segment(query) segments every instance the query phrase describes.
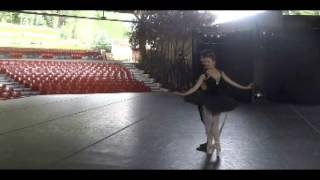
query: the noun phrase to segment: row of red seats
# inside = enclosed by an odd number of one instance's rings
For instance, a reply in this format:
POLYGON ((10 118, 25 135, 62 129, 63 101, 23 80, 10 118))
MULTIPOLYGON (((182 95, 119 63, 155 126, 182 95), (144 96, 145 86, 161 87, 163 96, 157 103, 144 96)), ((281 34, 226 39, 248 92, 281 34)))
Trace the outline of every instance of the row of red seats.
POLYGON ((72 68, 67 66, 54 66, 55 67, 50 66, 44 67, 46 66, 41 67, 41 66, 36 67, 19 65, 13 64, 9 64, 1 66, 6 69, 4 71, 17 81, 19 77, 25 78, 31 76, 32 78, 41 77, 57 78, 60 80, 67 78, 85 77, 91 79, 96 76, 96 79, 114 79, 119 80, 123 79, 128 80, 133 79, 133 76, 130 71, 126 69, 119 65, 115 66, 114 64, 109 67, 105 67, 108 65, 97 67, 96 70, 94 66, 89 68, 83 66, 77 67, 72 68))
POLYGON ((108 64, 104 63, 70 62, 61 62, 53 63, 49 61, 45 61, 41 62, 37 61, 8 61, 0 63, 0 68, 4 69, 4 72, 20 83, 44 94, 78 93, 90 93, 123 92, 141 92, 150 91, 150 88, 146 86, 141 82, 136 81, 130 71, 121 65, 113 63, 108 64))
POLYGON ((52 66, 57 67, 57 66, 61 68, 66 67, 76 67, 93 68, 118 68, 122 67, 118 64, 116 63, 107 63, 87 62, 80 62, 60 61, 44 61, 46 60, 40 61, 35 61, 15 60, 1 60, 0 62, 0 66, 5 66, 5 65, 9 66, 12 65, 18 67, 26 67, 24 66, 31 67, 43 67, 52 66))
MULTIPOLYGON (((105 66, 106 64, 106 63, 88 62, 83 62, 65 61, 45 61, 47 60, 40 61, 42 60, 37 61, 17 60, 2 60, 1 59, 0 64, 7 64, 26 65, 32 66, 47 65, 68 65, 72 66, 76 65, 93 66, 105 66)), ((115 63, 107 63, 107 66, 111 67, 114 66, 119 66, 119 64, 115 63)))
POLYGON ((20 58, 38 59, 77 59, 92 58, 100 60, 102 60, 102 56, 99 54, 90 55, 86 53, 73 53, 69 54, 69 53, 62 54, 46 53, 34 54, 30 54, 15 52, 16 53, 11 53, 7 54, 6 58, 22 59, 20 58))
POLYGON ((6 61, 0 62, 0 67, 4 67, 9 70, 13 70, 16 69, 26 71, 32 71, 32 69, 40 69, 46 71, 50 70, 55 71, 69 71, 81 69, 81 70, 96 71, 98 70, 103 71, 109 70, 109 71, 113 70, 117 71, 121 70, 123 71, 130 72, 129 71, 118 64, 112 63, 104 64, 106 63, 89 63, 85 62, 81 63, 63 62, 60 62, 50 63, 47 61, 42 62, 36 61, 29 61, 25 62, 21 61, 12 61, 14 62, 6 61))
POLYGON ((29 48, 16 48, 2 47, 1 49, 0 47, 0 52, 12 53, 43 53, 64 54, 64 53, 71 54, 80 54, 93 55, 100 54, 100 52, 99 51, 89 50, 73 50, 55 49, 47 49, 29 48))
POLYGON ((68 79, 82 79, 86 78, 89 80, 100 79, 119 80, 132 80, 133 78, 134 77, 130 74, 127 74, 123 72, 113 73, 107 73, 103 74, 99 73, 95 74, 84 74, 60 73, 56 73, 56 74, 51 72, 47 73, 30 73, 26 72, 24 73, 18 72, 20 73, 14 72, 6 71, 8 75, 12 78, 16 79, 21 78, 26 79, 29 77, 32 79, 41 78, 45 78, 61 80, 68 79))
POLYGON ((14 71, 19 70, 17 71, 26 72, 50 72, 48 71, 57 72, 73 72, 78 70, 81 69, 81 72, 87 71, 89 73, 94 73, 98 72, 103 73, 110 71, 120 71, 129 72, 128 70, 121 68, 93 68, 77 67, 68 67, 70 68, 64 67, 65 68, 57 67, 43 67, 45 68, 37 67, 24 67, 18 66, 12 67, 4 66, 2 67, 8 69, 6 70, 14 71))

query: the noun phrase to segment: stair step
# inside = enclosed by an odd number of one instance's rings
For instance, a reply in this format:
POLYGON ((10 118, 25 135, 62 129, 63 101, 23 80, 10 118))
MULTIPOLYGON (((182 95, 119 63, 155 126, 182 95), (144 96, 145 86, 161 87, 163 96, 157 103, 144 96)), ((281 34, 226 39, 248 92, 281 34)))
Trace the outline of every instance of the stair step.
POLYGON ((8 77, 0 77, 0 80, 12 80, 8 77))
POLYGON ((143 74, 144 77, 149 78, 150 78, 150 74, 143 74))
POLYGON ((0 77, 0 79, 6 80, 4 79, 10 79, 11 80, 10 76, 6 76, 4 77, 0 77))
POLYGON ((12 90, 17 91, 31 91, 33 89, 29 88, 15 88, 12 90))
POLYGON ((21 84, 18 84, 14 86, 17 88, 25 88, 25 86, 21 84))
POLYGON ((125 67, 134 69, 136 67, 133 65, 124 65, 125 67))
POLYGON ((147 82, 151 83, 154 83, 155 82, 154 79, 148 79, 150 80, 145 80, 145 82, 149 83, 147 82))
POLYGON ((162 85, 159 83, 146 83, 146 85, 150 86, 159 87, 162 85))
POLYGON ((1 84, 8 85, 14 85, 19 83, 15 82, 11 82, 5 81, 7 82, 1 82, 1 84))
POLYGON ((143 74, 135 74, 134 73, 135 77, 145 78, 147 77, 143 74))
POLYGON ((149 88, 154 89, 160 89, 160 87, 156 86, 149 86, 149 88))
POLYGON ((142 77, 138 77, 140 76, 136 77, 136 79, 139 79, 147 81, 153 81, 155 79, 151 78, 142 77))
POLYGON ((150 84, 154 83, 154 81, 150 81, 142 80, 138 80, 145 83, 146 84, 150 84))
POLYGON ((161 84, 159 83, 155 83, 155 79, 153 78, 151 78, 150 74, 145 73, 145 71, 140 69, 136 68, 134 64, 127 63, 123 63, 123 65, 127 67, 133 75, 135 78, 137 80, 142 82, 147 86, 154 92, 166 92, 166 90, 161 88, 161 84))
POLYGON ((24 96, 34 95, 38 95, 41 93, 37 91, 23 91, 20 93, 24 96))
POLYGON ((143 73, 133 72, 132 74, 135 76, 144 76, 143 73))
POLYGON ((6 85, 13 88, 19 88, 24 87, 24 86, 16 82, 8 82, 13 84, 6 85))
POLYGON ((152 90, 152 92, 164 92, 161 90, 152 90))
POLYGON ((132 69, 131 68, 131 72, 138 74, 140 73, 141 74, 145 73, 144 72, 144 70, 132 69))
POLYGON ((162 87, 156 86, 148 86, 149 88, 154 89, 160 89, 162 87))
POLYGON ((169 92, 169 90, 164 88, 160 88, 162 92, 169 92))
POLYGON ((152 84, 153 82, 148 81, 144 81, 145 84, 148 85, 152 84))
POLYGON ((135 76, 136 78, 143 79, 149 81, 147 80, 152 81, 156 80, 154 78, 150 78, 149 76, 149 78, 142 76, 135 76))
POLYGON ((20 83, 13 81, 9 81, 11 82, 4 82, 7 83, 8 86, 13 86, 14 87, 21 84, 18 84, 20 83))
POLYGON ((125 66, 126 68, 131 69, 135 69, 135 67, 131 66, 125 66))
POLYGON ((145 79, 152 79, 149 77, 147 77, 143 75, 135 75, 136 78, 145 79))

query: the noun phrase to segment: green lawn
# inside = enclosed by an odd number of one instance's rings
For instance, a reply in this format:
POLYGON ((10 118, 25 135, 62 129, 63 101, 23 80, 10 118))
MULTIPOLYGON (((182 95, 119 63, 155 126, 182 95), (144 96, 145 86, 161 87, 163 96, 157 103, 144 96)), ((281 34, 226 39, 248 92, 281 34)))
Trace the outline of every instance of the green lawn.
POLYGON ((109 41, 117 39, 128 39, 128 37, 124 34, 130 30, 130 25, 127 23, 104 21, 82 20, 74 21, 73 19, 74 23, 69 23, 68 27, 57 29, 47 27, 39 26, 20 25, 0 22, 0 47, 13 47, 36 48, 42 48, 65 49, 92 49, 93 40, 94 41, 102 36, 109 41), (71 32, 73 30, 77 37, 65 39, 61 37, 62 32, 66 34, 71 32))

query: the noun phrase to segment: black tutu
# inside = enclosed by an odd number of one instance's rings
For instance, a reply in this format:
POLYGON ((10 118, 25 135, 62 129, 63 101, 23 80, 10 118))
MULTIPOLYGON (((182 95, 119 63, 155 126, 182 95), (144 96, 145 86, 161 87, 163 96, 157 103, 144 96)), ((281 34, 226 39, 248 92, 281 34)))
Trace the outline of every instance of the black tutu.
POLYGON ((206 74, 205 73, 206 78, 204 83, 206 84, 207 88, 204 90, 200 89, 191 95, 185 96, 184 100, 187 102, 200 106, 204 106, 210 111, 213 113, 218 113, 225 112, 233 110, 239 106, 238 102, 234 99, 226 94, 228 94, 226 90, 227 84, 222 77, 218 83, 217 82, 217 81, 210 76, 206 74))
POLYGON ((224 95, 213 95, 206 93, 203 91, 198 91, 190 95, 184 97, 184 99, 186 102, 194 104, 200 106, 204 106, 213 113, 218 113, 225 112, 233 110, 237 107, 239 106, 238 102, 232 98, 224 95))

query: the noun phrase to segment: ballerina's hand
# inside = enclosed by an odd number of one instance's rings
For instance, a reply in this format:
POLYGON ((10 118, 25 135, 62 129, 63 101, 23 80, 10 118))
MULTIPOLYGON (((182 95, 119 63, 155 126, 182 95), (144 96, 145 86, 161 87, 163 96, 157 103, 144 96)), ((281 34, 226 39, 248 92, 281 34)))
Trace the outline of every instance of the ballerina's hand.
POLYGON ((251 83, 247 86, 247 90, 248 88, 249 90, 254 88, 254 84, 252 83, 251 83))

